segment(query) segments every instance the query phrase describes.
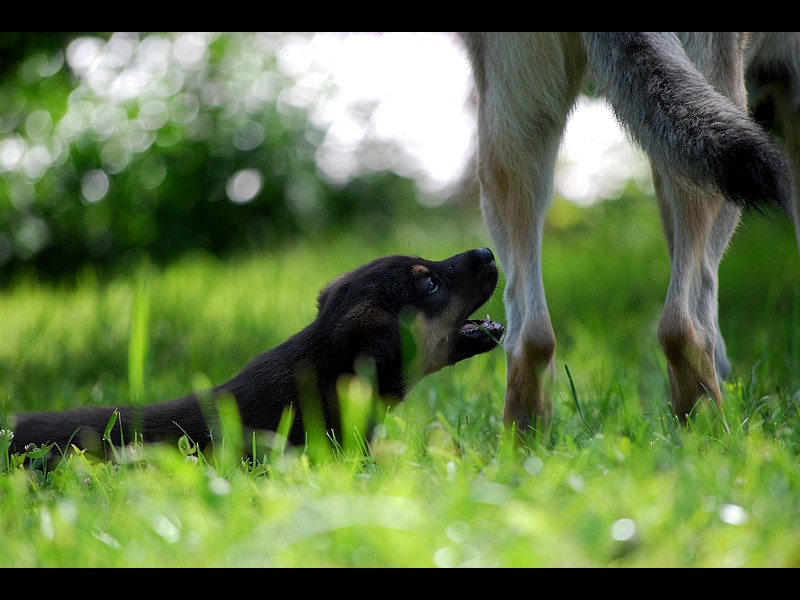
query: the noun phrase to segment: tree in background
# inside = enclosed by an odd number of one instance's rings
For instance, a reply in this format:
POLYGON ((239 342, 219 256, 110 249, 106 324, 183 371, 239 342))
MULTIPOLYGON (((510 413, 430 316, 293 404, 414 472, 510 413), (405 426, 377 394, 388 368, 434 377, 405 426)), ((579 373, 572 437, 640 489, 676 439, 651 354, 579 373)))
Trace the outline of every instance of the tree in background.
POLYGON ((190 249, 205 249, 218 254, 247 246, 276 244, 297 235, 318 232, 368 219, 373 230, 389 227, 396 212, 417 205, 414 182, 386 170, 359 175, 341 183, 320 178, 315 160, 326 133, 310 119, 310 110, 334 85, 322 77, 312 90, 281 66, 280 49, 303 38, 301 34, 249 33, 4 33, 0 36, 0 274, 7 276, 23 271, 58 277, 73 273, 85 264, 113 266, 145 254, 157 261, 168 260, 190 249))

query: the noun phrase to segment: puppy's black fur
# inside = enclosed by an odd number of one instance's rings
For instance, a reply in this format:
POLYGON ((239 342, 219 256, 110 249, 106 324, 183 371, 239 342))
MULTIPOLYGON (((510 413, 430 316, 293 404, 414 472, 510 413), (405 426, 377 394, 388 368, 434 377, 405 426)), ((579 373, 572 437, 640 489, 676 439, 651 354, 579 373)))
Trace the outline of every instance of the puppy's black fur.
POLYGON ((366 360, 373 362, 380 396, 401 401, 410 386, 427 374, 495 347, 504 330, 502 324, 467 319, 491 297, 498 280, 498 271, 492 252, 486 248, 468 251, 438 262, 415 257, 391 256, 380 258, 332 281, 318 295, 318 316, 310 325, 279 346, 255 357, 240 373, 204 394, 193 394, 154 405, 116 409, 112 407, 87 407, 61 412, 22 413, 12 420, 11 452, 21 452, 30 445, 54 444, 63 452, 72 444, 83 448, 100 449, 102 437, 115 409, 120 413, 110 433, 111 442, 117 446, 139 439, 147 442, 176 440, 185 434, 202 450, 211 440, 214 432, 216 400, 226 395, 235 398, 244 430, 276 430, 284 410, 291 405, 295 415, 287 441, 296 446, 306 441, 302 409, 319 411, 329 433, 341 439, 336 383, 341 375, 355 372, 357 361, 366 360))

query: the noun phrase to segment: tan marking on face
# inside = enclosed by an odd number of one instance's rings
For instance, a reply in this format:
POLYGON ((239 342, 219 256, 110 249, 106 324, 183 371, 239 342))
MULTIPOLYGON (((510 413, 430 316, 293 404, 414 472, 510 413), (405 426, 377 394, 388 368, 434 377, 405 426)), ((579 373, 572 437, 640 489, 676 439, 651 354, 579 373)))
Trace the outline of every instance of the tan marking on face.
POLYGON ((416 353, 407 370, 413 384, 423 377, 433 373, 450 364, 452 355, 460 332, 460 320, 461 307, 453 306, 441 314, 432 317, 422 313, 418 313, 411 322, 411 329, 416 346, 416 353))
POLYGON ((411 268, 411 274, 415 277, 421 277, 425 276, 430 275, 430 270, 423 265, 413 265, 411 268))

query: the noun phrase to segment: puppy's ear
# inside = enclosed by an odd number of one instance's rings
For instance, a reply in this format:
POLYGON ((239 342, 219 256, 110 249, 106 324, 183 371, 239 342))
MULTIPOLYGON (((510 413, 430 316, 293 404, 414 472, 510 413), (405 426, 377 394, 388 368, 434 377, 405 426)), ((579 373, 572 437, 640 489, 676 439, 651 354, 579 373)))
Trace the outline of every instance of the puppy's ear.
POLYGON ((343 317, 336 323, 334 331, 335 347, 340 348, 353 355, 359 354, 371 354, 378 361, 389 358, 388 353, 392 353, 396 349, 386 347, 386 341, 391 340, 394 345, 399 344, 399 328, 397 316, 379 303, 372 299, 362 299, 355 305, 347 309, 343 317))
POLYGON ((401 398, 403 393, 402 372, 402 360, 400 326, 398 316, 374 299, 364 299, 347 311, 344 317, 336 325, 334 332, 335 347, 345 353, 349 362, 367 359, 375 365, 378 377, 379 392, 383 395, 393 395, 401 398))
POLYGON ((317 307, 318 313, 322 311, 326 303, 333 293, 333 291, 338 285, 345 275, 340 275, 335 279, 328 283, 319 293, 317 299, 317 307))

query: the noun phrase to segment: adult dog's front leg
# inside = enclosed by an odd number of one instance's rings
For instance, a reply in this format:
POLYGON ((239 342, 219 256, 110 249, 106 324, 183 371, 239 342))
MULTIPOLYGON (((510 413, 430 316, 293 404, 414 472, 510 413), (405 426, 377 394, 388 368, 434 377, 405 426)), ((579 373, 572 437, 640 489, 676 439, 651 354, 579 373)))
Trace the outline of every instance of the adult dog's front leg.
MULTIPOLYGON (((518 431, 545 429, 549 424, 553 410, 549 386, 553 373, 552 363, 556 342, 545 298, 541 267, 541 244, 543 225, 547 204, 546 195, 540 196, 540 201, 531 202, 526 198, 518 198, 511 194, 496 193, 496 175, 483 174, 484 192, 482 205, 485 217, 500 255, 506 277, 505 299, 507 326, 505 345, 507 352, 507 384, 503 417, 505 425, 516 427, 518 431)), ((485 170, 498 168, 492 161, 486 159, 485 170)))
POLYGON ((555 339, 545 298, 541 266, 541 249, 545 216, 553 196, 553 172, 561 138, 568 114, 578 94, 585 64, 583 50, 578 36, 568 33, 503 33, 465 34, 479 96, 479 169, 483 213, 506 277, 505 301, 507 324, 505 346, 508 353, 504 423, 521 431, 542 429, 549 424, 553 409, 548 383, 552 374, 555 339))

